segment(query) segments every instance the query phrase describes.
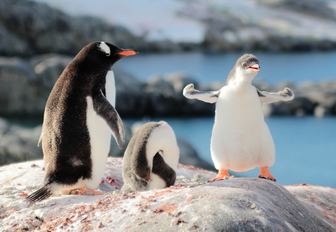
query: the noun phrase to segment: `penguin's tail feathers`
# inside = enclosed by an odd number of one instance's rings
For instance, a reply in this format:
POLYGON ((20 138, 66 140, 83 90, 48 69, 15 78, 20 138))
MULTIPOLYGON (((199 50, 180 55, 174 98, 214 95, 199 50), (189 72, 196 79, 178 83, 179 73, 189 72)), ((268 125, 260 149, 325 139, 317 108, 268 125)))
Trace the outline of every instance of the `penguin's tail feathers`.
POLYGON ((29 202, 33 203, 44 200, 45 199, 49 198, 52 194, 51 188, 50 184, 46 184, 46 185, 39 189, 34 192, 26 197, 26 198, 29 202))

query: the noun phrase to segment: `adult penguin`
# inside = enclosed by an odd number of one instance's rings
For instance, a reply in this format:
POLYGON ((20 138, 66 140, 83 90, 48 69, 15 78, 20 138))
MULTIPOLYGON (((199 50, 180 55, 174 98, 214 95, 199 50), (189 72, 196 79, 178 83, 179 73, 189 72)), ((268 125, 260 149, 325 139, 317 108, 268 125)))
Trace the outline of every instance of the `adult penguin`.
POLYGON ((111 132, 119 147, 123 148, 124 138, 124 129, 122 121, 115 109, 115 92, 114 75, 110 69, 114 63, 123 57, 135 55, 135 50, 125 50, 107 42, 94 42, 85 46, 66 67, 55 84, 46 103, 41 138, 45 170, 44 186, 27 197, 31 201, 39 201, 55 194, 67 194, 75 190, 79 194, 100 194, 96 189, 103 175, 110 144, 111 132))

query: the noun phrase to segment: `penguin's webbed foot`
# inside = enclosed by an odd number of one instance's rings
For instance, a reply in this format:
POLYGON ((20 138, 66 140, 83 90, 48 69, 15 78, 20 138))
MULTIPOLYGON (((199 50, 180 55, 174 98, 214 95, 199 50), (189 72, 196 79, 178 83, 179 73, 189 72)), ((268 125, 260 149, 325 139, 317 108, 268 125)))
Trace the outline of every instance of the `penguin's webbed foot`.
POLYGON ((276 178, 272 176, 272 174, 270 172, 268 167, 260 167, 260 171, 258 177, 264 179, 270 180, 276 182, 276 178))
POLYGON ((103 192, 100 191, 95 189, 85 188, 76 188, 78 189, 74 189, 70 191, 69 192, 70 195, 92 195, 90 196, 99 195, 103 195, 103 192))
POLYGON ((222 180, 228 179, 234 176, 230 175, 229 171, 226 169, 223 170, 219 170, 219 171, 216 177, 213 178, 208 181, 211 182, 222 180))

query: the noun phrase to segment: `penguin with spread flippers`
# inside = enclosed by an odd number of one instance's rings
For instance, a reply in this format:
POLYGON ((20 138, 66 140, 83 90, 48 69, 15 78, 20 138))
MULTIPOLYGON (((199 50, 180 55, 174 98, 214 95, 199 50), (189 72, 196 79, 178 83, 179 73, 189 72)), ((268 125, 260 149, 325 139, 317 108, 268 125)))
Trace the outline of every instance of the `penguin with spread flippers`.
POLYGON ((288 88, 278 92, 269 92, 259 90, 251 84, 260 69, 259 61, 254 55, 246 54, 239 58, 231 71, 227 79, 227 83, 219 91, 200 91, 195 89, 193 84, 187 85, 183 91, 183 95, 189 99, 195 99, 210 103, 216 103, 215 119, 212 132, 211 143, 211 154, 215 167, 218 171, 218 175, 212 180, 220 180, 230 177, 229 170, 240 172, 247 171, 257 167, 261 170, 258 177, 276 181, 268 169, 275 163, 275 150, 272 137, 268 127, 264 119, 262 104, 271 103, 279 101, 290 101, 294 99, 294 92, 288 88))
POLYGON ((85 46, 66 67, 55 84, 46 103, 44 118, 40 140, 42 145, 45 173, 44 186, 27 197, 28 200, 33 202, 41 200, 55 194, 67 194, 73 192, 80 194, 99 194, 99 191, 95 190, 98 186, 103 176, 106 160, 109 153, 111 133, 121 149, 123 147, 124 139, 124 129, 122 121, 115 109, 115 97, 116 93, 113 72, 110 67, 122 57, 131 56, 137 53, 133 50, 126 50, 105 42, 94 42, 85 46))
POLYGON ((179 149, 174 132, 167 122, 161 121, 159 122, 150 122, 146 123, 139 128, 137 130, 131 139, 126 149, 123 160, 123 179, 124 183, 123 187, 123 191, 137 191, 163 188, 171 186, 175 183, 177 166, 179 158, 179 149))

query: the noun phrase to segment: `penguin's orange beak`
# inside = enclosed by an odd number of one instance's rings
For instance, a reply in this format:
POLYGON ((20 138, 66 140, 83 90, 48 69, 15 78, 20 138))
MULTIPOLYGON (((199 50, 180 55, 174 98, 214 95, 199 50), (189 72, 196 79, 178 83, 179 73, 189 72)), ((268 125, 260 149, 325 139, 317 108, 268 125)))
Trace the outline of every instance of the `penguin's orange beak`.
POLYGON ((138 52, 134 50, 129 49, 125 49, 120 51, 117 53, 117 54, 124 57, 131 56, 138 54, 138 52))

